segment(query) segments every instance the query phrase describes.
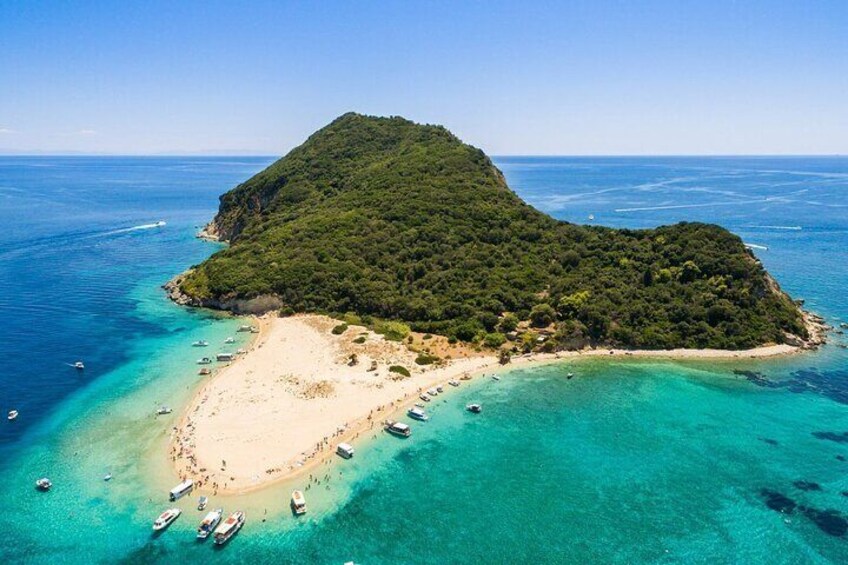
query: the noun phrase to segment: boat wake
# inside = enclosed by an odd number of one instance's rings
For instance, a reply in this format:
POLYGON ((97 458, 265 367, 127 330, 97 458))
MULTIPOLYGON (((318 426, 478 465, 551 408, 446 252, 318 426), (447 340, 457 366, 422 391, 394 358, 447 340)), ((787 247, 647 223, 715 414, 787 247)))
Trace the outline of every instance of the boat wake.
POLYGON ((802 230, 802 226, 788 226, 766 225, 753 225, 749 228, 761 229, 784 230, 789 230, 798 231, 802 230))
POLYGON ((761 250, 768 250, 768 247, 766 246, 750 243, 744 243, 745 246, 749 248, 761 250))
POLYGON ((146 230, 158 228, 166 226, 166 221, 159 221, 154 223, 146 224, 113 230, 102 233, 96 234, 96 236, 105 236, 117 234, 142 230, 146 230))

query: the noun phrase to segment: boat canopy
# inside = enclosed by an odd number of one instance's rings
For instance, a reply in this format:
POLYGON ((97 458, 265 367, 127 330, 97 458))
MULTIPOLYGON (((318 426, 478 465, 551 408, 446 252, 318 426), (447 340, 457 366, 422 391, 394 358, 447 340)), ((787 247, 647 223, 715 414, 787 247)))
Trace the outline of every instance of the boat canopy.
POLYGON ((175 487, 170 491, 170 496, 174 499, 179 497, 189 492, 193 489, 193 480, 189 479, 184 481, 175 487))

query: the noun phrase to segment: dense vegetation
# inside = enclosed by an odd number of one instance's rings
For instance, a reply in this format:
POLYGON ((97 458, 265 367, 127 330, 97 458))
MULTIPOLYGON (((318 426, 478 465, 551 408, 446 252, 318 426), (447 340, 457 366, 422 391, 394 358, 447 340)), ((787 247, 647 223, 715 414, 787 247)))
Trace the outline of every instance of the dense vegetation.
POLYGON ((179 285, 195 304, 237 309, 245 307, 247 299, 296 311, 348 312, 407 322, 414 330, 443 334, 466 341, 479 340, 493 347, 525 321, 548 328, 555 346, 577 346, 589 342, 648 348, 690 347, 743 348, 784 340, 784 331, 806 336, 797 307, 780 291, 738 237, 717 226, 690 222, 648 230, 621 230, 573 225, 555 220, 519 200, 484 153, 461 142, 443 127, 416 124, 400 118, 377 118, 347 113, 316 133, 282 159, 221 197, 221 206, 213 227, 232 244, 192 270, 179 285))

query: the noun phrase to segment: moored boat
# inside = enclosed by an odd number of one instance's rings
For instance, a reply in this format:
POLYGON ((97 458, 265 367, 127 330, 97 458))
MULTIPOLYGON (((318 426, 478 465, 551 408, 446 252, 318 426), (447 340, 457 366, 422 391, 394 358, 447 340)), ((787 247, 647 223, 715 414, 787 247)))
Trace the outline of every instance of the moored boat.
POLYGON ((170 414, 173 410, 169 407, 165 406, 161 406, 156 412, 157 415, 163 415, 170 414))
POLYGON ((436 387, 437 392, 440 393, 444 392, 444 389, 442 385, 436 387))
POLYGON ((236 511, 220 524, 214 531, 214 543, 218 545, 222 545, 228 542, 243 526, 246 518, 244 511, 236 511))
POLYGON ((18 411, 13 409, 8 412, 7 418, 9 421, 14 420, 17 418, 19 414, 18 411))
POLYGON ((227 337, 224 341, 225 344, 233 344, 235 341, 233 337, 227 337))
POLYGON ((349 459, 353 457, 355 451, 353 446, 347 443, 340 443, 337 447, 337 454, 346 459, 349 459))
POLYGON ((211 374, 211 369, 204 367, 198 371, 198 375, 207 375, 211 374))
POLYGON ((482 406, 479 404, 468 404, 466 407, 467 411, 474 413, 481 413, 482 411, 482 406))
POLYGON ((44 491, 48 491, 52 486, 52 481, 48 478, 44 477, 37 480, 35 484, 38 489, 44 491))
POLYGON ((456 380, 453 380, 449 381, 449 384, 454 387, 458 387, 460 384, 460 382, 456 380))
POLYGON ((165 529, 181 515, 181 510, 178 508, 171 508, 164 511, 154 522, 152 527, 154 531, 161 531, 165 529))
POLYGON ((402 437, 409 437, 411 434, 411 428, 406 424, 400 422, 390 421, 386 422, 385 430, 390 433, 397 436, 402 437))
POLYGON ((409 409, 407 413, 409 417, 421 421, 427 421, 429 418, 423 409, 416 407, 414 407, 409 409))
POLYGON ((200 496, 197 507, 198 511, 201 511, 205 509, 208 503, 208 497, 204 495, 205 496, 200 496))
POLYGON ((302 515, 306 513, 307 509, 304 495, 301 490, 296 490, 292 492, 291 501, 291 508, 295 515, 302 515))
POLYGON ((201 522, 197 530, 197 539, 203 540, 207 538, 215 529, 221 521, 223 514, 223 509, 219 508, 208 513, 201 522))
POLYGON ((434 397, 438 395, 438 391, 436 389, 432 389, 427 390, 427 395, 434 397))
POLYGON ((211 358, 207 357, 203 357, 197 361, 197 364, 205 365, 206 364, 211 364, 212 362, 211 358))
POLYGON ((206 347, 209 345, 208 341, 204 340, 200 340, 192 343, 193 348, 194 347, 206 347))
POLYGON ((192 492, 194 483, 192 479, 187 479, 172 489, 169 493, 169 500, 174 501, 191 492, 192 492))
POLYGON ((431 400, 429 397, 424 394, 423 394, 419 396, 420 399, 426 402, 430 402, 431 400))
POLYGON ((247 325, 243 325, 239 327, 237 331, 240 332, 252 332, 253 330, 253 326, 247 325))
POLYGON ((227 362, 232 361, 235 359, 236 355, 233 353, 218 353, 216 356, 216 360, 219 362, 227 362))

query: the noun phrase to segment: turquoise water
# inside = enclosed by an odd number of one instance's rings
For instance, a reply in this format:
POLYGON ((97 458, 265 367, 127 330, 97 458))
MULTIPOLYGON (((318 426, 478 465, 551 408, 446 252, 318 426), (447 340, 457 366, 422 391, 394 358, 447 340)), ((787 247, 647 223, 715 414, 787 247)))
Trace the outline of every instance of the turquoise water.
MULTIPOLYGON (((382 436, 359 442, 356 459, 326 467, 332 479, 305 491, 311 507, 306 519, 295 520, 285 508, 294 481, 246 497, 215 500, 227 509, 246 508, 248 525, 223 551, 194 541, 192 533, 201 517, 190 498, 177 503, 185 514, 159 538, 150 535, 150 523, 167 504, 165 493, 175 483, 166 458, 167 434, 178 414, 154 417, 158 405, 180 406, 200 383, 191 341, 207 338, 213 350, 234 332, 238 319, 188 311, 168 303, 158 287, 170 276, 214 251, 214 246, 193 239, 193 230, 214 212, 217 194, 264 166, 267 160, 195 159, 0 159, 0 220, 13 227, 0 237, 0 282, 34 300, 0 299, 0 339, 12 361, 4 379, 3 401, 19 407, 21 419, 3 430, 0 499, 5 509, 0 525, 14 543, 3 543, 0 555, 5 561, 43 563, 218 561, 343 563, 576 562, 654 563, 843 562, 848 556, 840 519, 848 514, 848 441, 848 355, 834 344, 812 354, 768 361, 677 363, 627 359, 590 359, 509 370, 500 381, 482 378, 439 399, 408 441, 382 436), (165 218, 166 229, 106 233, 165 218), (32 481, 46 473, 56 485, 49 493, 35 492, 32 481), (80 355, 87 360, 85 375, 77 375, 62 364, 80 355), (462 410, 467 401, 483 402, 484 413, 474 416, 462 410), (53 299, 48 305, 35 300, 41 291, 53 299), (42 216, 31 211, 37 198, 42 216)), ((640 227, 684 219, 719 221, 766 250, 756 251, 784 287, 834 322, 848 319, 842 291, 848 284, 848 219, 841 195, 848 187, 848 159, 640 159, 502 158, 497 162, 522 198, 567 220, 640 227)))

